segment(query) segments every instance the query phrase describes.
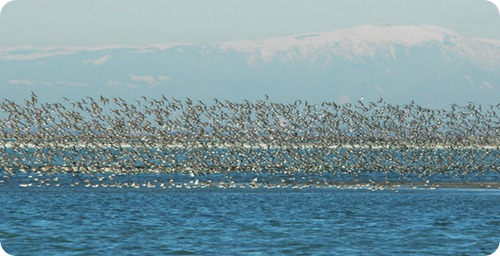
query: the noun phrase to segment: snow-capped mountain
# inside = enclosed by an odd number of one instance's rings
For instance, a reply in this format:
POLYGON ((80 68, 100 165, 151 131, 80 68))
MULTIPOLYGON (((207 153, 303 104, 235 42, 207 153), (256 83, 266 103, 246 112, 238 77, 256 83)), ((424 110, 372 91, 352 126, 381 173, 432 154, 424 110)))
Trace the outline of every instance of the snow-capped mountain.
POLYGON ((19 47, 12 49, 0 49, 0 95, 16 99, 28 94, 32 89, 46 99, 59 100, 63 96, 77 98, 88 96, 104 95, 136 98, 141 95, 154 96, 161 94, 182 98, 186 97, 209 100, 214 97, 234 100, 262 98, 265 93, 276 101, 292 101, 298 98, 314 101, 354 101, 363 95, 367 100, 382 97, 391 102, 404 103, 414 100, 418 103, 431 106, 444 106, 453 102, 464 103, 470 100, 485 104, 496 104, 500 98, 500 41, 465 37, 446 29, 432 25, 412 26, 365 25, 331 32, 303 34, 257 41, 234 41, 208 45, 186 44, 162 44, 145 47, 119 46, 80 47, 19 47))
POLYGON ((452 31, 436 26, 428 25, 414 26, 369 25, 365 25, 349 29, 345 29, 327 33, 317 33, 301 34, 293 36, 259 41, 239 41, 223 43, 219 48, 248 53, 252 59, 258 58, 265 61, 271 60, 281 53, 287 53, 283 61, 313 60, 319 56, 331 56, 330 60, 341 57, 351 60, 369 58, 373 60, 378 57, 384 57, 397 62, 396 48, 409 48, 423 46, 434 46, 446 48, 449 53, 466 58, 485 67, 491 67, 500 65, 500 53, 498 49, 500 41, 465 38, 452 31))

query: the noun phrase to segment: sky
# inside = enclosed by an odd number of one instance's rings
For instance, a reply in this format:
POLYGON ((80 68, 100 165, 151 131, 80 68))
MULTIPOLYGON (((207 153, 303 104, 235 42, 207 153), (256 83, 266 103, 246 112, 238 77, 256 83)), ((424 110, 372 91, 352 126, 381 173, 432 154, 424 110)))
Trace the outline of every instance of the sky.
POLYGON ((169 42, 198 43, 216 43, 224 41, 248 39, 254 40, 312 32, 324 32, 366 24, 392 24, 396 25, 419 24, 432 24, 441 26, 467 36, 500 39, 500 15, 495 6, 486 0, 251 0, 112 0, 16 0, 7 4, 0 15, 0 47, 12 47, 25 45, 91 46, 112 44, 129 45, 148 45, 169 42))
MULTIPOLYGON (((225 69, 215 81, 204 79, 200 82, 193 78, 204 77, 193 71, 192 66, 202 65, 204 60, 187 58, 186 68, 178 72, 175 65, 166 70, 165 63, 144 67, 140 66, 131 71, 125 71, 129 65, 118 56, 109 56, 104 53, 82 51, 83 59, 78 59, 80 55, 69 54, 51 58, 47 57, 61 52, 44 53, 45 49, 61 49, 47 46, 74 47, 80 49, 103 49, 110 45, 133 46, 168 45, 174 43, 215 44, 228 41, 258 40, 302 34, 328 32, 369 24, 414 25, 436 25, 468 37, 500 40, 500 14, 495 5, 485 0, 14 0, 6 5, 0 14, 0 96, 20 100, 30 96, 32 90, 43 96, 60 99, 62 94, 71 95, 110 94, 122 93, 132 98, 142 94, 156 95, 159 91, 136 89, 117 89, 112 86, 118 83, 132 84, 140 89, 133 77, 169 77, 161 82, 166 86, 171 86, 177 81, 178 87, 166 87, 164 93, 177 93, 182 96, 197 95, 209 97, 195 86, 202 86, 211 92, 223 91, 228 94, 220 96, 230 98, 253 97, 243 92, 244 84, 230 80, 234 75, 225 69), (40 56, 34 60, 9 61, 7 57, 15 51, 22 51, 15 54, 40 56), (32 46, 41 53, 24 52, 24 46, 32 46), (193 85, 188 85, 181 77, 194 79, 193 85), (230 90, 223 90, 222 82, 232 86, 230 90), (153 72, 157 66, 163 69, 157 74, 153 72), (95 63, 91 68, 88 63, 95 63)), ((269 93, 270 89, 288 92, 281 97, 292 99, 307 97, 300 92, 291 93, 288 86, 293 82, 278 79, 278 75, 270 71, 269 85, 256 83, 249 85, 255 94, 269 93)), ((472 75, 475 69, 465 69, 463 76, 456 79, 461 81, 472 77, 478 83, 487 83, 496 88, 500 88, 498 72, 472 75)), ((326 87, 337 98, 344 98, 339 86, 354 87, 358 94, 364 94, 364 89, 359 85, 378 86, 371 76, 359 83, 350 81, 326 87)), ((326 97, 325 91, 310 89, 306 78, 300 84, 306 86, 311 98, 318 101, 326 97)), ((317 73, 311 72, 303 75, 313 77, 317 73)), ((495 50, 486 58, 495 58, 495 50)), ((494 98, 489 92, 484 91, 484 95, 494 98)), ((239 81, 245 77, 235 77, 239 81)), ((360 95, 350 95, 354 99, 360 95)), ((322 74, 327 76, 331 70, 322 74)), ((445 72, 442 77, 450 75, 445 72)))

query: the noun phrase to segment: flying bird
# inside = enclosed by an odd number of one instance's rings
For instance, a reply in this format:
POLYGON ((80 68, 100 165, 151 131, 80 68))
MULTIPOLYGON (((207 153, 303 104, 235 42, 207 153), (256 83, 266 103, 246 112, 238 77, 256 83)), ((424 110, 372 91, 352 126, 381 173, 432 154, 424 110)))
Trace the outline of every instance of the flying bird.
POLYGON ((1 10, 2 12, 4 6, 8 3, 14 0, 0 0, 0 13, 1 15, 1 10))
POLYGON ((500 13, 500 0, 486 0, 492 3, 496 6, 499 11, 499 15, 500 13))

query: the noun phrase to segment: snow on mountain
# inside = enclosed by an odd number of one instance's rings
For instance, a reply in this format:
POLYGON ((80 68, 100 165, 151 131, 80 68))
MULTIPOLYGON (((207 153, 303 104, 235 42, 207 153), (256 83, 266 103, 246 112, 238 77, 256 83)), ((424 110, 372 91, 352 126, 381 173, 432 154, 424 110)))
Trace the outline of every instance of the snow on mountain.
POLYGON ((413 46, 424 42, 431 41, 443 42, 445 35, 459 36, 456 33, 437 26, 428 25, 420 26, 402 26, 380 25, 363 25, 357 27, 322 33, 301 34, 289 37, 276 38, 259 41, 233 41, 220 44, 222 49, 232 49, 242 51, 251 51, 255 50, 266 51, 284 51, 296 47, 303 49, 317 49, 331 46, 333 44, 342 43, 346 46, 360 47, 355 49, 360 53, 371 53, 374 49, 362 47, 368 43, 371 45, 382 45, 399 44, 407 46, 413 46))
POLYGON ((469 59, 479 65, 492 68, 495 64, 500 66, 500 41, 494 40, 467 38, 456 33, 438 26, 431 25, 411 26, 375 25, 363 25, 357 27, 322 33, 301 34, 289 37, 283 37, 257 41, 233 41, 220 44, 220 48, 226 50, 232 50, 249 54, 249 59, 254 61, 258 59, 265 61, 269 61, 276 57, 280 52, 289 52, 286 56, 290 62, 299 59, 307 59, 319 55, 329 55, 340 56, 351 60, 366 57, 375 58, 377 53, 389 54, 392 59, 397 60, 394 46, 400 46, 408 48, 429 45, 439 45, 454 53, 469 59))
POLYGON ((447 29, 431 25, 409 26, 375 25, 364 25, 330 32, 311 33, 261 40, 234 41, 217 44, 198 44, 170 43, 147 46, 114 45, 90 47, 66 47, 50 46, 42 47, 24 46, 8 49, 0 49, 0 96, 13 98, 22 97, 33 90, 49 98, 59 99, 69 95, 106 95, 133 98, 139 95, 154 96, 165 94, 177 97, 188 97, 209 100, 214 97, 232 99, 259 98, 266 94, 279 101, 288 101, 299 98, 315 101, 332 100, 346 102, 363 96, 367 99, 381 97, 397 103, 403 103, 413 100, 426 105, 441 106, 454 102, 466 102, 470 100, 486 104, 497 104, 500 97, 500 41, 465 37, 447 29))

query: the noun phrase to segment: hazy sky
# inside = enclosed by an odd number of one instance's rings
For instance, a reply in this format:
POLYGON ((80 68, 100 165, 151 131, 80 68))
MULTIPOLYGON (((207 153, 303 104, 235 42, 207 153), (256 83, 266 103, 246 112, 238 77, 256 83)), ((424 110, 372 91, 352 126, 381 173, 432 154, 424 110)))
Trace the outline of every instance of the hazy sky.
POLYGON ((113 44, 145 45, 168 42, 210 43, 238 39, 259 39, 310 32, 322 32, 369 23, 412 24, 435 24, 455 31, 464 35, 500 39, 500 15, 494 5, 484 0, 246 0, 16 0, 7 4, 0 16, 0 47, 26 45, 90 46, 94 45, 113 44))

